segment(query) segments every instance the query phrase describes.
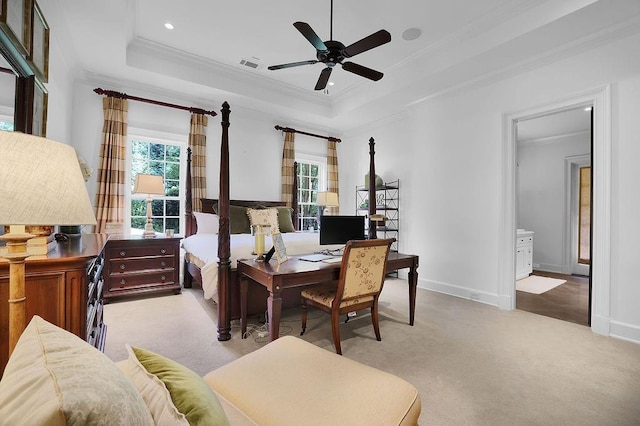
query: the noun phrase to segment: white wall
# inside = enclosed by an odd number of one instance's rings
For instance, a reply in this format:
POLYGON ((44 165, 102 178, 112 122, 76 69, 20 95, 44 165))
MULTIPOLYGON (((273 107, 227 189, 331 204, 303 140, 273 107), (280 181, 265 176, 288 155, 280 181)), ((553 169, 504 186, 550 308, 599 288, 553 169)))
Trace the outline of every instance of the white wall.
MULTIPOLYGON (((360 144, 371 135, 377 139, 377 168, 385 178, 391 173, 400 179, 402 187, 400 224, 402 241, 399 249, 420 255, 419 286, 497 305, 500 270, 499 237, 502 225, 500 220, 502 149, 502 115, 553 103, 608 84, 612 86, 612 175, 611 214, 612 231, 610 236, 612 267, 610 286, 611 305, 609 321, 612 335, 640 342, 640 286, 636 285, 637 275, 632 266, 640 253, 636 242, 640 236, 637 212, 640 208, 637 185, 640 180, 640 169, 636 165, 640 149, 637 138, 640 133, 640 55, 631 54, 640 42, 640 35, 634 36, 488 85, 446 94, 410 108, 404 115, 357 134, 350 135, 346 143, 360 144)), ((364 149, 350 150, 345 162, 358 165, 358 176, 365 173, 364 149)))
POLYGON ((533 261, 535 269, 559 273, 563 271, 565 224, 565 200, 567 196, 565 182, 565 158, 578 155, 586 155, 590 153, 590 134, 581 134, 555 138, 551 141, 518 144, 517 157, 517 169, 519 189, 518 194, 518 216, 517 227, 534 232, 533 261))

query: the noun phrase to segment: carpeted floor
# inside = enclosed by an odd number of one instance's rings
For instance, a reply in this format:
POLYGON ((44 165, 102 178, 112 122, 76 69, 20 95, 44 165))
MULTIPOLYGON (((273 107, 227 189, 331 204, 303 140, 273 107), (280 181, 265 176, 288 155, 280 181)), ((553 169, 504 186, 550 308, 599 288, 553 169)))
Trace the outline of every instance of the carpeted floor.
MULTIPOLYGON (((380 303, 381 342, 376 342, 368 313, 362 312, 341 327, 343 352, 345 356, 400 376, 417 387, 423 404, 421 425, 637 425, 640 418, 640 345, 594 334, 586 327, 517 310, 503 311, 491 306, 424 290, 418 289, 415 327, 409 327, 406 280, 389 279, 385 284, 380 303)), ((216 338, 216 306, 203 299, 201 290, 186 290, 180 295, 159 297, 113 303, 105 306, 105 319, 108 329, 105 352, 112 360, 122 360, 126 355, 124 344, 128 343, 149 349, 176 360, 202 375, 266 344, 268 338, 257 337, 258 319, 253 319, 255 332, 247 339, 240 339, 238 323, 234 325, 230 342, 218 342, 216 338)), ((304 339, 333 352, 329 317, 317 311, 310 311, 308 329, 304 339)), ((285 311, 280 334, 300 334, 299 310, 285 311)))

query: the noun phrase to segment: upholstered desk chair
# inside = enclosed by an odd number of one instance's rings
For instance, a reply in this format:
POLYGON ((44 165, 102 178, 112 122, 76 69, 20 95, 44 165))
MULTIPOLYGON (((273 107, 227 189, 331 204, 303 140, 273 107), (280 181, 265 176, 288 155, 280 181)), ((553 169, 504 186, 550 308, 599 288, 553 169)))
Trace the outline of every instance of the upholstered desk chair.
POLYGON ((302 335, 306 332, 307 312, 307 305, 313 306, 330 314, 331 319, 333 339, 337 354, 342 354, 340 340, 339 324, 340 315, 370 307, 372 322, 377 340, 381 341, 378 319, 378 298, 384 282, 387 257, 391 246, 395 239, 379 239, 356 241, 350 241, 346 244, 342 260, 340 274, 337 287, 333 284, 326 284, 311 287, 302 291, 302 335))

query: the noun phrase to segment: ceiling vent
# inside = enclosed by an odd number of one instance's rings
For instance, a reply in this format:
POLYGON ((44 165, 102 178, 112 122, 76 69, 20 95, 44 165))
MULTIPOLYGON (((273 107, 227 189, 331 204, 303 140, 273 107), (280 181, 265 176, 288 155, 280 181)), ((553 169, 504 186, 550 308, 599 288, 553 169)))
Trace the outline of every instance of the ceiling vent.
POLYGON ((241 65, 254 69, 260 69, 261 67, 261 65, 255 61, 250 60, 243 58, 240 61, 240 65, 241 65))

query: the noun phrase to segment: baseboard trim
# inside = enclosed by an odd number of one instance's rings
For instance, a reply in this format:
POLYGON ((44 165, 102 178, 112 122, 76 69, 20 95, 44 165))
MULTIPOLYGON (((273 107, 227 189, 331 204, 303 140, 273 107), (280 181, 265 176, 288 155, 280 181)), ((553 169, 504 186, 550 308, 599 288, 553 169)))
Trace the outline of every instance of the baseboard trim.
POLYGON ((619 339, 627 341, 636 344, 640 344, 640 327, 630 324, 617 321, 610 321, 610 336, 619 339))
POLYGON ((440 282, 418 279, 418 287, 429 290, 453 296, 478 302, 498 307, 498 294, 490 293, 468 288, 440 282))

